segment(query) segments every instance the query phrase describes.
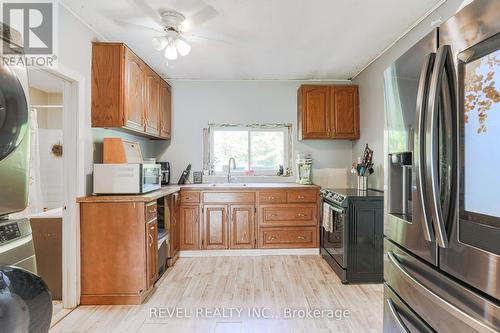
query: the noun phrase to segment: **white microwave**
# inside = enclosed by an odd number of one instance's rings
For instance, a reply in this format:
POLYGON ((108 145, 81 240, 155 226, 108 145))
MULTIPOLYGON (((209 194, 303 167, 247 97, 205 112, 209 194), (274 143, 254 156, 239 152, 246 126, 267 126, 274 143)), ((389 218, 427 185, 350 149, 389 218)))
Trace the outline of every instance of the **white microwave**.
POLYGON ((157 164, 94 164, 93 191, 96 194, 140 194, 150 192, 161 188, 161 165, 157 164))

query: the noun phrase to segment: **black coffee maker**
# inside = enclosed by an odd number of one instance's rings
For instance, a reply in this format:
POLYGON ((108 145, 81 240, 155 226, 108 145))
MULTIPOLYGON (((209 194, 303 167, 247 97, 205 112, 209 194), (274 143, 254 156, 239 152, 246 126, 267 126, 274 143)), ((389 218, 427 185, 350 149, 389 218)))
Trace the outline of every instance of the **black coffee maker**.
POLYGON ((160 162, 161 168, 161 174, 162 178, 161 181, 161 185, 168 185, 170 182, 170 166, 169 162, 160 162))

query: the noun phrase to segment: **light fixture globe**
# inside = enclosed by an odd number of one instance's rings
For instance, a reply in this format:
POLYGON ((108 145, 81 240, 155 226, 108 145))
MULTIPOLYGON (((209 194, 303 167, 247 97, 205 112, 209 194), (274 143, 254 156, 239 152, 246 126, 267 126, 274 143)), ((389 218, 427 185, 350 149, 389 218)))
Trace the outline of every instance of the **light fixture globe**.
POLYGON ((174 60, 178 58, 177 51, 177 50, 174 44, 172 43, 171 43, 166 47, 164 56, 169 60, 174 60))
POLYGON ((161 36, 163 37, 156 37, 152 38, 152 45, 155 50, 160 51, 164 49, 167 45, 168 43, 165 37, 161 36))
POLYGON ((181 56, 185 56, 189 54, 191 50, 191 46, 184 40, 180 38, 176 41, 176 46, 177 50, 181 56))

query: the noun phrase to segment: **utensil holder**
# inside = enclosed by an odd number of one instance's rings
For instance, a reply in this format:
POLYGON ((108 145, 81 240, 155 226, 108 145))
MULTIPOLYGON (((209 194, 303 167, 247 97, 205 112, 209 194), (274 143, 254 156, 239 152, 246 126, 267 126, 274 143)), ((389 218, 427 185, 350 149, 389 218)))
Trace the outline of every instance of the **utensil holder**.
POLYGON ((367 190, 367 186, 368 178, 367 176, 358 176, 357 179, 357 189, 361 191, 365 191, 367 190))

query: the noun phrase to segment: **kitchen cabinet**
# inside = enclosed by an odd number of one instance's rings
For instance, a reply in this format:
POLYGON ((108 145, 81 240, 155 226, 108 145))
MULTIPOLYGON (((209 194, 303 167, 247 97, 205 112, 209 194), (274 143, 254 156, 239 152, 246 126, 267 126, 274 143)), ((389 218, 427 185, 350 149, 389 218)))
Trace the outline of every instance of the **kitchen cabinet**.
POLYGON ((347 228, 348 246, 347 280, 353 282, 383 282, 383 197, 374 197, 372 198, 353 198, 349 210, 348 215, 350 216, 347 228))
POLYGON ((170 247, 169 260, 168 266, 172 266, 173 262, 177 259, 180 248, 180 225, 179 218, 180 200, 180 196, 178 192, 176 192, 168 197, 168 202, 170 213, 170 227, 169 231, 170 241, 170 247))
POLYGON ((157 237, 158 235, 157 224, 157 220, 155 219, 146 223, 146 228, 147 240, 146 238, 147 246, 147 251, 146 255, 147 259, 147 277, 148 281, 147 286, 149 288, 153 286, 158 276, 158 265, 157 267, 158 259, 157 237))
POLYGON ((145 78, 145 93, 144 95, 146 104, 145 106, 144 117, 145 129, 146 133, 156 136, 160 135, 160 80, 158 76, 152 70, 146 69, 145 78))
POLYGON ((164 81, 160 79, 160 97, 159 101, 160 123, 160 136, 169 140, 171 136, 171 126, 172 108, 171 89, 169 85, 164 81))
POLYGON ((94 42, 92 49, 92 127, 114 128, 154 139, 169 139, 171 123, 171 89, 169 85, 129 48, 124 43, 94 42))
POLYGON ((150 203, 132 202, 80 202, 81 262, 81 304, 141 304, 150 292, 157 277, 157 235, 156 200, 150 203))
POLYGON ((179 211, 180 233, 180 250, 199 250, 199 205, 183 205, 182 202, 179 211))
POLYGON ((298 91, 298 132, 299 140, 306 139, 348 139, 352 140, 359 139, 359 106, 358 85, 302 85, 298 91))
POLYGON ((204 205, 203 210, 203 217, 204 217, 202 233, 202 249, 228 249, 228 205, 204 205))
POLYGON ((239 204, 235 205, 230 205, 230 243, 229 245, 231 249, 247 249, 256 247, 255 226, 255 205, 250 205, 239 204))

